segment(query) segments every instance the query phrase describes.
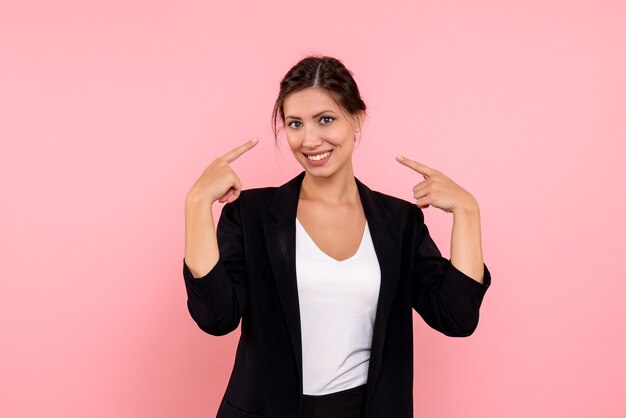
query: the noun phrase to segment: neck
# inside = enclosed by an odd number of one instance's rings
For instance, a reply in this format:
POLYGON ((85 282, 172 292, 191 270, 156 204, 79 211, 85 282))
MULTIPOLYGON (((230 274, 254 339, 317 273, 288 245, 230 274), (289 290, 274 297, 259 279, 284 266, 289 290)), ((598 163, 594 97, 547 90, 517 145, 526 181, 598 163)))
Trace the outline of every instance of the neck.
POLYGON ((346 203, 355 201, 359 199, 358 194, 358 190, 354 176, 353 171, 350 169, 341 174, 337 173, 336 175, 329 177, 315 177, 306 172, 302 183, 300 197, 301 199, 316 200, 322 201, 333 204, 346 203))

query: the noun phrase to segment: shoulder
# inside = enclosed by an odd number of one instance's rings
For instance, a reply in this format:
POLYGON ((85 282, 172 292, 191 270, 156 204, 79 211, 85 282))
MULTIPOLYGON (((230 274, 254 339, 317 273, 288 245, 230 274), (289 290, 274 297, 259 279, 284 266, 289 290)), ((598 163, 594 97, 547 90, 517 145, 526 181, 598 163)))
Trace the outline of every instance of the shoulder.
POLYGON ((226 225, 239 225, 239 228, 249 229, 254 225, 258 226, 264 223, 265 215, 272 203, 277 187, 264 187, 242 190, 239 196, 235 201, 226 204, 222 207, 220 217, 219 215, 218 229, 224 229, 226 225))
POLYGON ((243 211, 254 213, 266 212, 272 208, 277 213, 281 215, 290 214, 292 211, 295 215, 301 182, 304 177, 304 171, 302 173, 280 186, 262 187, 243 190, 238 199, 232 203, 237 205, 243 211))
POLYGON ((258 211, 264 208, 267 209, 271 204, 278 189, 278 187, 261 187, 259 188, 255 188, 242 190, 239 197, 233 202, 224 206, 224 209, 229 208, 247 211, 258 211))
POLYGON ((359 187, 362 192, 362 196, 365 200, 364 205, 368 207, 374 212, 378 214, 383 214, 403 223, 410 220, 416 220, 423 223, 423 212, 418 206, 413 203, 397 197, 375 190, 371 189, 359 181, 359 187))
POLYGON ((372 190, 372 193, 392 211, 404 211, 413 209, 415 205, 405 200, 376 190, 372 190))
POLYGON ((239 198, 243 201, 256 201, 271 200, 274 196, 279 187, 261 187, 259 188, 254 188, 250 189, 242 190, 239 198))
POLYGON ((293 211, 295 213, 301 183, 304 176, 304 171, 298 176, 279 186, 260 187, 242 190, 239 198, 232 203, 233 208, 237 208, 243 213, 247 213, 251 214, 258 213, 265 213, 272 208, 281 213, 293 211))
POLYGON ((409 202, 403 199, 380 192, 375 192, 379 199, 383 201, 396 220, 400 220, 404 224, 409 223, 413 224, 414 223, 420 224, 424 222, 424 216, 422 210, 414 203, 409 202))

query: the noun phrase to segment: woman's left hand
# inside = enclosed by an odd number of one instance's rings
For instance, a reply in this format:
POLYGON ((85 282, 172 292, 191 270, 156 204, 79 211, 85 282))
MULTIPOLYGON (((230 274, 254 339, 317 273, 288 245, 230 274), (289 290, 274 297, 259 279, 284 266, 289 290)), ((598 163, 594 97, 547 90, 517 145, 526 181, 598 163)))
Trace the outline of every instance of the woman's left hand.
POLYGON ((426 208, 430 205, 450 213, 454 213, 458 210, 475 210, 478 206, 477 201, 469 192, 458 185, 448 177, 439 171, 425 165, 402 156, 398 155, 396 158, 398 162, 412 169, 422 175, 425 179, 413 187, 414 197, 419 208, 426 208))

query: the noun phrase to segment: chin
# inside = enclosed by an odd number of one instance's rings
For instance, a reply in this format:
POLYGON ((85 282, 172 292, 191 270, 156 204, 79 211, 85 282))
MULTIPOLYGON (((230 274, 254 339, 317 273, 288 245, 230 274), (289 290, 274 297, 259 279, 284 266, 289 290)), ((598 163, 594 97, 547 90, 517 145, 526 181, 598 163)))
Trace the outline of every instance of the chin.
POLYGON ((335 174, 335 171, 326 167, 311 167, 303 166, 303 167, 307 174, 308 175, 315 177, 330 177, 335 174))

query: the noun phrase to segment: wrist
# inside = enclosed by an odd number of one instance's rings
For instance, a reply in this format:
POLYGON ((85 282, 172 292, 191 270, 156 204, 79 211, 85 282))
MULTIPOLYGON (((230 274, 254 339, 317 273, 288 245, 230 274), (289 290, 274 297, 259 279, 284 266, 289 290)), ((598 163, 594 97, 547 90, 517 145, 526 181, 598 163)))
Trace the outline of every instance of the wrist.
POLYGON ((212 205, 216 199, 211 200, 206 198, 206 196, 201 196, 195 193, 189 192, 185 199, 185 208, 196 208, 201 207, 212 206, 212 205))
POLYGON ((476 200, 473 197, 463 204, 459 205, 454 208, 452 212, 454 216, 475 217, 479 216, 480 212, 479 206, 476 200))

